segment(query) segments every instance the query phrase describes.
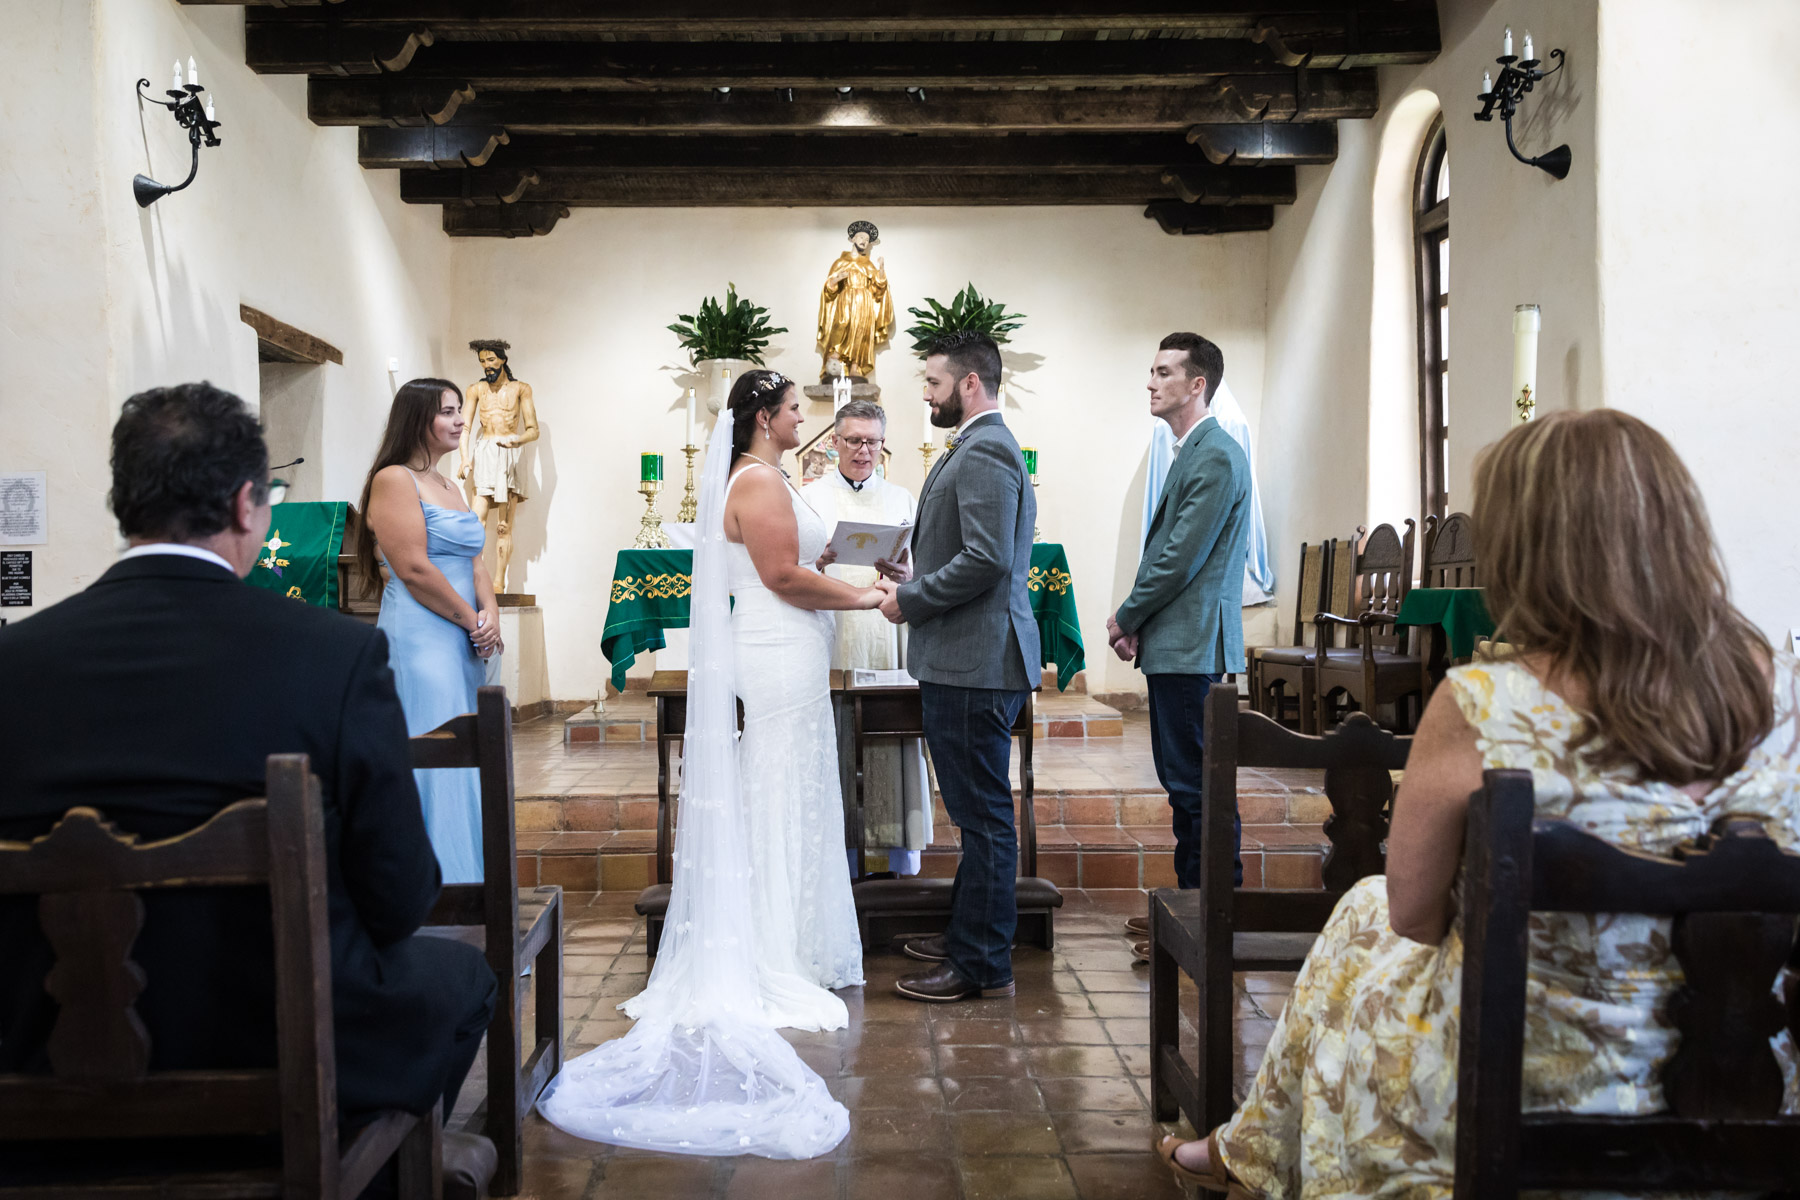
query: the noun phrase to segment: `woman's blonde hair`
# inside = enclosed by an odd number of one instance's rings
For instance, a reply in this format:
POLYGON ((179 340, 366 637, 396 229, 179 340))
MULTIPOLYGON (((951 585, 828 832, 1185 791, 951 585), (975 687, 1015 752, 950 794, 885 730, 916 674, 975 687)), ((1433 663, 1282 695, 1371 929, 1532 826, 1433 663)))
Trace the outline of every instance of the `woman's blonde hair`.
POLYGON ((1475 543, 1489 606, 1501 636, 1517 653, 1542 655, 1589 686, 1586 727, 1572 745, 1599 769, 1636 765, 1646 778, 1678 785, 1724 778, 1739 769, 1772 726, 1771 649, 1759 630, 1731 604, 1724 570, 1699 491, 1669 442, 1645 422, 1621 412, 1554 413, 1514 429, 1486 452, 1475 468, 1475 543))

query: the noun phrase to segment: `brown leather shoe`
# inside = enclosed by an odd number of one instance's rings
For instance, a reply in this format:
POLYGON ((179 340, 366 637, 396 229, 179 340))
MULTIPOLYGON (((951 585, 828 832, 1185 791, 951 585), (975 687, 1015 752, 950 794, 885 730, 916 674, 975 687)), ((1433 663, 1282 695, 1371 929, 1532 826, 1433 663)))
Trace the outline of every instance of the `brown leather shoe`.
POLYGON ((1127 933, 1138 938, 1147 938, 1150 933, 1148 916, 1135 916, 1127 919, 1125 926, 1127 933))
POLYGON ((929 1003, 947 1003, 973 998, 1011 997, 1016 993, 1012 981, 998 987, 980 988, 969 982, 946 962, 929 971, 900 978, 895 985, 895 992, 906 998, 929 1003))
POLYGON ((1149 940, 1134 942, 1132 949, 1135 963, 1149 963, 1151 956, 1151 950, 1149 940))
POLYGON ((447 1132, 443 1134, 440 1158, 442 1175, 442 1194, 446 1200, 485 1200, 497 1166, 497 1150, 493 1142, 485 1136, 464 1132, 447 1132))
POLYGON ((902 945, 903 953, 918 960, 931 963, 945 962, 948 958, 947 940, 944 934, 907 938, 902 945))

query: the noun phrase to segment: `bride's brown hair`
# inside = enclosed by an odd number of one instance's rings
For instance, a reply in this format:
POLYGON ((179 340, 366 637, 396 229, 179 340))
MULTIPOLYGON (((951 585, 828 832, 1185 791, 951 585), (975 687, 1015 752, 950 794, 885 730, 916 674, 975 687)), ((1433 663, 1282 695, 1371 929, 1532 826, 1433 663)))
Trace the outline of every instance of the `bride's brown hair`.
POLYGON ((1475 542, 1489 606, 1500 634, 1515 652, 1542 655, 1589 687, 1585 728, 1570 745, 1599 769, 1636 766, 1646 778, 1678 785, 1723 778, 1738 770, 1772 725, 1771 650, 1761 633, 1730 601, 1726 576, 1698 488, 1667 440, 1643 421, 1613 409, 1555 413, 1514 429, 1482 456, 1475 475, 1475 542))

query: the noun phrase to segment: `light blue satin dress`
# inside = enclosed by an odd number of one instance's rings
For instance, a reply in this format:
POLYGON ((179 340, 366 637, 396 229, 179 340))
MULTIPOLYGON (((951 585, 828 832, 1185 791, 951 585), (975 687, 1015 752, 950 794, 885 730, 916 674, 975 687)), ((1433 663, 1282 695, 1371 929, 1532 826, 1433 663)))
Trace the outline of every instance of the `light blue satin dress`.
MULTIPOLYGON (((419 603, 391 570, 382 598, 377 625, 388 637, 391 665, 410 737, 424 734, 456 716, 475 711, 478 689, 485 677, 484 663, 475 655, 467 631, 419 603)), ((483 877, 479 774, 472 768, 420 770, 414 772, 429 837, 438 857, 444 883, 480 882, 483 877)), ((419 497, 426 525, 428 558, 465 600, 478 607, 474 584, 474 565, 485 544, 485 528, 472 512, 454 510, 425 502, 419 497)))

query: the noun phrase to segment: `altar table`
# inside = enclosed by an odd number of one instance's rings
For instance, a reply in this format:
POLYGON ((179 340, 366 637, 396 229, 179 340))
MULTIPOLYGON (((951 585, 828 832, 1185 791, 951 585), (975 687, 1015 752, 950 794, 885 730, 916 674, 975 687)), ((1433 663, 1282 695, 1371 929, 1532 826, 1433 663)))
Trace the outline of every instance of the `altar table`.
POLYGON ((1456 659, 1468 659, 1473 655, 1476 639, 1493 637, 1495 626, 1486 608, 1484 590, 1480 588, 1413 588, 1406 595, 1395 618, 1397 625, 1440 626, 1447 636, 1450 655, 1456 659))
MULTIPOLYGON (((664 630, 689 626, 692 561, 691 550, 627 550, 619 551, 601 642, 602 652, 612 664, 611 680, 616 690, 624 690, 627 671, 638 654, 665 647, 664 630)), ((1031 607, 1040 629, 1043 663, 1057 665, 1059 690, 1064 690, 1086 664, 1066 555, 1061 544, 1041 543, 1033 546, 1027 584, 1031 607)))

